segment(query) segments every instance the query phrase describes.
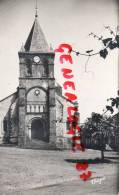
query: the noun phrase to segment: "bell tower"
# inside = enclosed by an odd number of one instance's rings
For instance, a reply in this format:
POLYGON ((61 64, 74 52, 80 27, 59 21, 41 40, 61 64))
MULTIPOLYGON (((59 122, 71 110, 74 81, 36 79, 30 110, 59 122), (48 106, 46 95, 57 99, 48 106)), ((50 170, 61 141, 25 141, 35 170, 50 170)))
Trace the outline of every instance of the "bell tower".
POLYGON ((38 19, 37 11, 36 9, 35 19, 32 27, 28 37, 24 46, 22 44, 22 47, 18 54, 19 56, 19 68, 20 72, 19 81, 19 96, 18 107, 19 121, 18 144, 21 147, 32 147, 45 148, 46 145, 50 146, 55 147, 56 139, 56 123, 55 125, 56 117, 56 106, 55 89, 54 66, 54 59, 55 53, 48 45, 42 30, 39 24, 38 19))

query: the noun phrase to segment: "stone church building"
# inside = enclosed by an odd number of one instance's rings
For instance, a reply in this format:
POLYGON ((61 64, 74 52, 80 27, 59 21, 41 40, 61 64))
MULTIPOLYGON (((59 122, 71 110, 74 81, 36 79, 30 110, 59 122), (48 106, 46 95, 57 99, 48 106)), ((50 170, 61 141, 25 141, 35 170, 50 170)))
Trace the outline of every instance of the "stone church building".
POLYGON ((15 144, 23 148, 39 148, 43 149, 54 148, 67 148, 69 140, 67 133, 68 129, 67 118, 67 107, 73 103, 66 100, 62 95, 62 89, 60 85, 56 84, 54 76, 54 60, 55 54, 53 50, 48 45, 44 35, 40 26, 38 22, 38 17, 36 13, 34 22, 28 37, 25 44, 18 53, 19 59, 19 85, 16 92, 7 97, 0 101, 0 137, 1 143, 7 144, 10 143, 15 144))

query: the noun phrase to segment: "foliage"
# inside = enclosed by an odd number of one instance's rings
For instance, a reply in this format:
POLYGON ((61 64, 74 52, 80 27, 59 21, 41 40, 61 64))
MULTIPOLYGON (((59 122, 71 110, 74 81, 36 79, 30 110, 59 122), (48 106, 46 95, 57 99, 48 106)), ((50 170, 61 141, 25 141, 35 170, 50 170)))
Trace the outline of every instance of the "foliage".
POLYGON ((87 64, 90 58, 91 57, 96 55, 100 55, 101 58, 106 59, 106 58, 108 55, 111 49, 112 50, 117 48, 118 50, 119 46, 119 26, 117 26, 117 32, 115 32, 108 26, 103 27, 110 32, 108 33, 110 34, 109 36, 105 38, 102 36, 100 36, 100 37, 95 34, 91 32, 89 35, 89 36, 93 36, 93 38, 96 38, 99 42, 100 40, 100 42, 102 46, 103 44, 102 49, 101 49, 97 52, 95 54, 93 49, 89 50, 85 51, 87 52, 81 53, 80 51, 76 51, 72 49, 71 52, 73 52, 77 55, 75 56, 82 55, 88 57, 88 58, 85 64, 85 72, 89 72, 87 70, 87 64))
MULTIPOLYGON (((100 148, 101 151, 103 151, 103 148, 106 143, 109 144, 110 138, 115 137, 115 139, 117 134, 119 136, 119 91, 118 92, 118 97, 113 98, 109 98, 107 101, 111 104, 105 106, 105 111, 102 115, 98 113, 92 113, 92 116, 86 120, 86 122, 82 125, 81 129, 83 130, 81 131, 82 137, 82 141, 85 145, 87 144, 86 142, 87 138, 90 142, 91 143, 87 143, 92 147, 96 147, 100 148), (110 111, 111 115, 114 114, 115 109, 117 110, 117 114, 115 115, 118 117, 112 116, 106 117, 104 114, 110 111)), ((115 33, 109 26, 105 26, 105 29, 108 30, 110 35, 107 37, 100 36, 100 37, 95 34, 91 32, 89 35, 89 36, 93 36, 93 38, 95 38, 103 45, 101 49, 97 52, 95 54, 93 49, 89 50, 85 51, 87 52, 82 53, 78 51, 73 50, 70 52, 74 52, 78 57, 78 55, 82 55, 88 57, 88 58, 85 65, 85 72, 89 72, 87 70, 87 64, 91 56, 100 55, 101 58, 106 59, 110 51, 117 48, 118 50, 119 46, 119 27, 118 25, 117 30, 115 33)))
POLYGON ((86 120, 86 122, 81 126, 82 132, 82 140, 84 144, 85 144, 87 148, 97 149, 101 150, 102 148, 105 149, 107 143, 108 145, 112 142, 110 142, 112 135, 113 137, 118 129, 115 124, 115 120, 113 120, 113 117, 109 116, 109 117, 96 113, 92 113, 92 116, 86 120))
POLYGON ((111 101, 111 105, 109 106, 110 105, 106 105, 106 112, 105 113, 108 111, 110 111, 112 115, 114 112, 114 108, 118 109, 117 110, 118 113, 119 103, 119 97, 115 97, 117 98, 111 98, 107 99, 107 101, 111 101))

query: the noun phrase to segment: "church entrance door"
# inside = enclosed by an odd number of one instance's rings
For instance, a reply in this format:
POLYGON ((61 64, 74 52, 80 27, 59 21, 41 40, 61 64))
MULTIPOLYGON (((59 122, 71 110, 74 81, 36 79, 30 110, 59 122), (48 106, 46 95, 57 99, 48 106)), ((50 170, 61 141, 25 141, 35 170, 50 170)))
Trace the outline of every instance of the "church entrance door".
POLYGON ((31 124, 31 139, 40 140, 45 141, 46 139, 46 129, 44 120, 37 118, 39 119, 34 119, 31 124))

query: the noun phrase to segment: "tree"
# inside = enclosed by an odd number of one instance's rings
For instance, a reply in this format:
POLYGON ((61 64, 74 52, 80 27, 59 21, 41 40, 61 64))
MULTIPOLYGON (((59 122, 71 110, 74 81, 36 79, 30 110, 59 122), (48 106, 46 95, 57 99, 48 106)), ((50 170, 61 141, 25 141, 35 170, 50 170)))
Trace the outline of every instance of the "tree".
POLYGON ((117 26, 117 29, 115 33, 113 30, 109 27, 111 26, 106 26, 104 27, 106 31, 107 29, 108 31, 110 35, 110 36, 104 38, 103 36, 98 36, 92 32, 88 35, 91 36, 96 39, 101 43, 102 46, 103 44, 102 50, 101 48, 98 52, 94 52, 94 49, 88 50, 82 53, 83 52, 77 51, 73 49, 70 51, 76 54, 76 56, 83 55, 81 56, 86 56, 87 58, 85 65, 85 72, 89 72, 87 70, 87 66, 90 58, 96 55, 99 55, 101 58, 106 59, 106 58, 108 55, 110 51, 111 50, 115 49, 119 49, 119 26, 117 26))
POLYGON ((115 97, 117 98, 111 98, 107 99, 107 101, 111 101, 111 105, 109 106, 108 104, 106 107, 106 112, 109 111, 110 111, 112 115, 114 112, 114 108, 118 109, 117 110, 118 113, 119 111, 118 112, 119 104, 119 97, 115 97))
POLYGON ((103 130, 104 132, 103 125, 103 116, 97 113, 92 113, 92 114, 91 118, 87 118, 89 119, 84 124, 82 128, 83 137, 84 136, 85 136, 84 140, 85 138, 91 140, 91 145, 88 145, 87 147, 95 149, 99 149, 101 152, 101 159, 104 160, 104 151, 105 147, 104 140, 104 135, 103 130))
POLYGON ((86 146, 88 148, 97 149, 101 151, 101 159, 104 160, 104 153, 106 146, 106 144, 110 145, 111 144, 110 141, 115 134, 116 124, 115 126, 115 121, 114 121, 112 116, 107 116, 103 114, 102 115, 98 113, 92 113, 92 116, 86 120, 86 122, 81 126, 82 134, 82 141, 86 146), (88 144, 86 140, 90 140, 88 144))
MULTIPOLYGON (((87 57, 87 60, 85 64, 85 72, 88 72, 87 69, 88 62, 90 58, 91 57, 96 55, 100 55, 101 58, 106 59, 110 50, 117 49, 115 48, 119 49, 119 26, 117 26, 117 31, 115 32, 109 27, 111 26, 105 26, 105 29, 109 31, 110 35, 107 37, 100 36, 100 37, 95 34, 91 32, 89 35, 89 36, 93 36, 95 38, 99 41, 100 41, 103 46, 99 51, 95 53, 93 49, 89 50, 85 51, 87 52, 81 53, 80 51, 76 51, 73 49, 70 51, 73 52, 77 55, 76 56, 82 55, 87 57)), ((107 123, 100 114, 96 113, 95 113, 93 117, 85 123, 83 127, 82 127, 84 131, 83 134, 85 131, 84 129, 87 129, 88 126, 88 131, 89 135, 95 128, 95 131, 99 133, 100 131, 101 137, 102 146, 101 149, 101 158, 104 159, 104 155, 103 144, 104 138, 103 134, 104 124, 107 124, 110 130, 109 125, 107 123), (95 123, 96 125, 96 126, 94 125, 95 123), (106 123, 103 122, 105 121, 106 123)), ((106 105, 106 110, 104 114, 109 111, 112 115, 114 112, 114 108, 119 108, 119 97, 115 97, 117 98, 110 98, 109 100, 111 101, 111 105, 106 105)), ((118 94, 119 96, 119 92, 118 90, 118 94)))

